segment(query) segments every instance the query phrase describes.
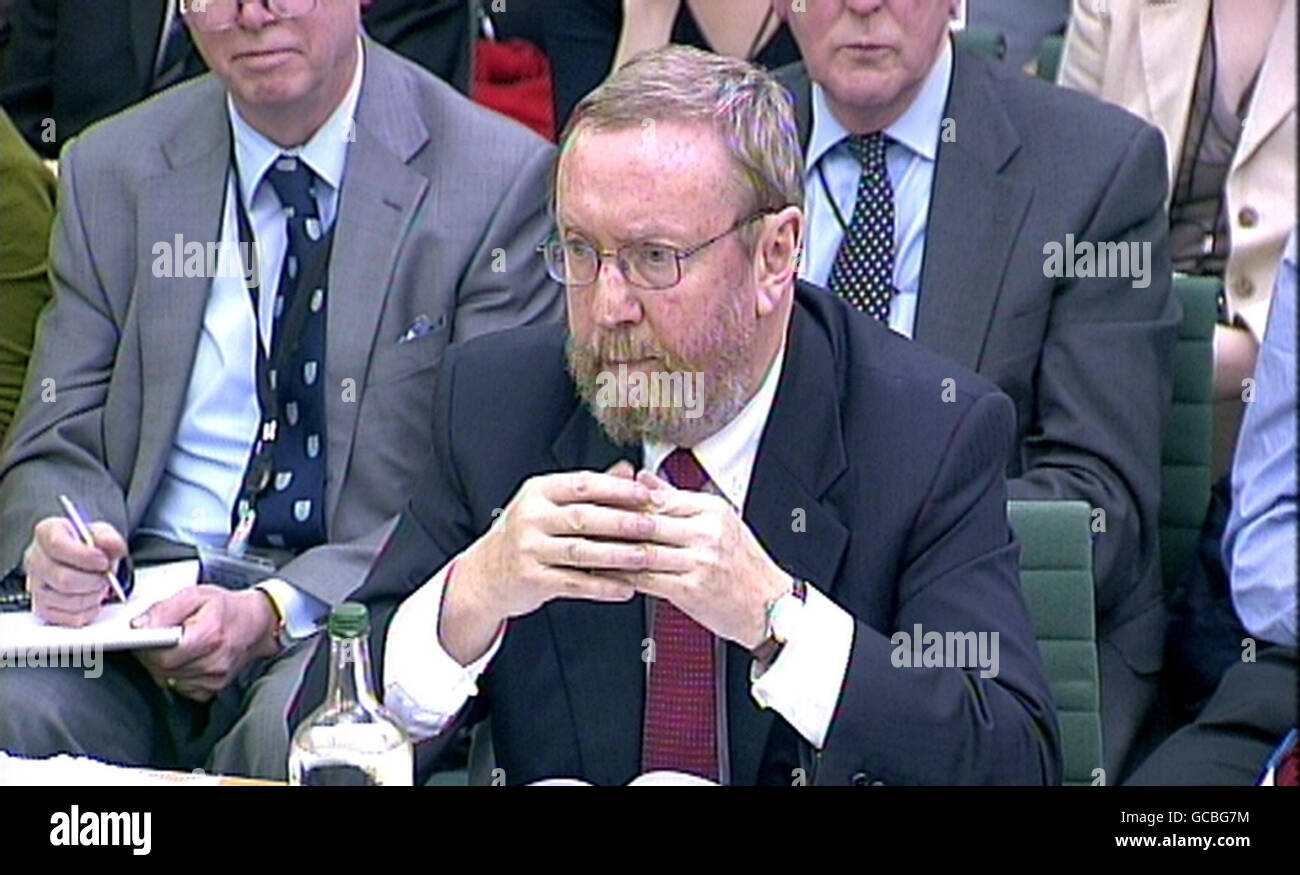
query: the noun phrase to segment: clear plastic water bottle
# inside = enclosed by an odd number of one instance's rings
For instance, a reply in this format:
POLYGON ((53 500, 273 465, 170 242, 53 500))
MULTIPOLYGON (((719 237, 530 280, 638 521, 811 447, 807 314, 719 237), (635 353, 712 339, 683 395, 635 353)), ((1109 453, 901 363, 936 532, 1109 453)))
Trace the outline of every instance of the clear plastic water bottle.
POLYGON ((328 624, 331 645, 328 690, 325 700, 297 729, 291 743, 289 761, 290 785, 314 786, 337 785, 345 786, 412 785, 414 776, 413 749, 407 734, 392 714, 379 701, 372 686, 368 642, 370 627, 367 607, 356 603, 345 603, 332 610, 328 624))

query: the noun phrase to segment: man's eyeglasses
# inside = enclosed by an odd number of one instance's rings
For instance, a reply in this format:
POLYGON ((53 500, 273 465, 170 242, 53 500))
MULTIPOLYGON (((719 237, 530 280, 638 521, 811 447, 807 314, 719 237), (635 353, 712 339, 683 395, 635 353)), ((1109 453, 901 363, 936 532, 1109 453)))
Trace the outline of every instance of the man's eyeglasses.
POLYGON ((180 12, 198 30, 205 32, 214 32, 232 29, 236 26, 241 7, 247 3, 259 3, 278 19, 289 19, 304 16, 316 8, 319 0, 178 0, 180 12))
POLYGON ((585 286, 595 282, 604 259, 612 255, 624 278, 630 285, 645 289, 660 290, 676 286, 682 278, 682 262, 713 244, 756 220, 775 211, 766 208, 743 218, 721 233, 686 250, 680 250, 664 244, 641 242, 624 245, 613 251, 601 250, 582 237, 560 238, 558 231, 553 231, 538 248, 545 258, 548 273, 554 281, 569 286, 585 286))

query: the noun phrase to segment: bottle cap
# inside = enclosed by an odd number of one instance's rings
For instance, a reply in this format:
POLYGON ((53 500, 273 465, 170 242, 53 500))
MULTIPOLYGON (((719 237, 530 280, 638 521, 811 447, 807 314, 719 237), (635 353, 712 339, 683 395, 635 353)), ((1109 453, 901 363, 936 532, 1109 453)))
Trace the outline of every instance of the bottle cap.
POLYGON ((364 605, 354 602, 348 602, 340 605, 331 612, 328 623, 328 632, 332 637, 349 638, 361 637, 367 634, 370 630, 368 610, 364 605))

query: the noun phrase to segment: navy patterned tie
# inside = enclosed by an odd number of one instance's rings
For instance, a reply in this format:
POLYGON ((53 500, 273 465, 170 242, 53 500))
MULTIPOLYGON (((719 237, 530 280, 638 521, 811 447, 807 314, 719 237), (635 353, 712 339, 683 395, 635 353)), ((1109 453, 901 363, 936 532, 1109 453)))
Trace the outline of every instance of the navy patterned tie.
POLYGON ((323 513, 326 447, 324 384, 326 308, 325 272, 306 269, 328 254, 329 238, 325 235, 313 191, 318 179, 308 166, 296 157, 281 155, 265 175, 283 205, 288 231, 288 242, 274 305, 270 385, 278 400, 279 411, 270 448, 272 477, 253 502, 257 515, 252 535, 253 543, 302 550, 325 541, 323 513), (299 331, 285 331, 297 302, 302 311, 298 316, 299 331), (311 288, 300 287, 312 274, 321 280, 311 288), (290 348, 279 351, 278 346, 289 342, 290 348))
POLYGON ((856 308, 883 322, 888 322, 893 291, 894 245, 894 200, 885 162, 886 136, 877 132, 869 135, 848 137, 845 143, 862 166, 853 215, 829 276, 828 287, 834 293, 846 299, 856 308))

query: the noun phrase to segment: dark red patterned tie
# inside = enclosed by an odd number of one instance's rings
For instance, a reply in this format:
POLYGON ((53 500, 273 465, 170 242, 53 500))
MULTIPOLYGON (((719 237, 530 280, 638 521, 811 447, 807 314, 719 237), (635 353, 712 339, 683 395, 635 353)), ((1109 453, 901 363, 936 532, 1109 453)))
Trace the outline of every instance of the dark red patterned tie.
MULTIPOLYGON (((642 770, 669 769, 698 775, 717 781, 719 765, 716 725, 716 696, 713 634, 669 602, 655 598, 653 602, 653 626, 654 658, 650 668, 643 738, 642 770)), ((661 466, 660 474, 677 488, 700 492, 708 481, 707 475, 689 450, 679 448, 671 453, 661 466)))
POLYGON ((1275 786, 1300 786, 1300 746, 1292 748, 1282 759, 1276 771, 1275 786))

